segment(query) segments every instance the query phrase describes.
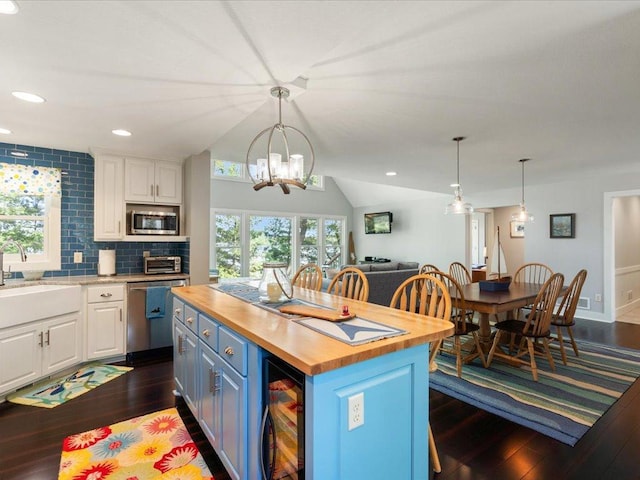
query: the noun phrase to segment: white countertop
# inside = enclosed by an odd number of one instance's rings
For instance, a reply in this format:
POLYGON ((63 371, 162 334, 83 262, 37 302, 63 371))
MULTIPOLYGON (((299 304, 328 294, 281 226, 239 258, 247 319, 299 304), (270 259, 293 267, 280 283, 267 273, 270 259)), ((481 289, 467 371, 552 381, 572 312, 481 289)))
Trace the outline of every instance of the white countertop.
POLYGON ((30 285, 47 284, 74 285, 106 284, 115 283, 130 283, 139 282, 162 281, 188 279, 190 274, 158 274, 146 275, 142 273, 136 274, 128 274, 109 276, 86 275, 76 276, 66 276, 44 277, 39 280, 35 280, 13 279, 5 280, 5 285, 0 287, 0 289, 22 287, 30 285))

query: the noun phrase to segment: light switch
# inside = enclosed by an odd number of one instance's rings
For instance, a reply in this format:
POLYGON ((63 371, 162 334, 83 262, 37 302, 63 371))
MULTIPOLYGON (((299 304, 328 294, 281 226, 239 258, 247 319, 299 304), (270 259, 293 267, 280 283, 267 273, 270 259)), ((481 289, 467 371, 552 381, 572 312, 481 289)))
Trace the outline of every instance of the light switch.
POLYGON ((83 260, 83 256, 82 252, 74 252, 74 254, 73 259, 74 263, 82 263, 83 260))

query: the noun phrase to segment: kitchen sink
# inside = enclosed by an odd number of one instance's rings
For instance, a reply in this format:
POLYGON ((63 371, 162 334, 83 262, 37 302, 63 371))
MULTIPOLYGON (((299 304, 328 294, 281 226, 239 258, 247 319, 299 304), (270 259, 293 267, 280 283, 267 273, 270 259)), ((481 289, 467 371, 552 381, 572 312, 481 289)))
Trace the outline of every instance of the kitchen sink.
POLYGON ((28 322, 53 317, 81 310, 81 286, 75 285, 39 284, 12 288, 0 287, 0 328, 23 324, 28 322))

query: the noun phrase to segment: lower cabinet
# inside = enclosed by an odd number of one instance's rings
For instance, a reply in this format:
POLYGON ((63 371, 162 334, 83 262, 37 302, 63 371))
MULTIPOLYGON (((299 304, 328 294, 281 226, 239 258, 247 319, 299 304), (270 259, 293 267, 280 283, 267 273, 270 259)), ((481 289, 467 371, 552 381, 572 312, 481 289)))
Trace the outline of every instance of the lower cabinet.
POLYGON ((125 319, 124 306, 125 288, 124 284, 92 286, 87 287, 87 357, 90 360, 125 354, 125 319))
POLYGON ((257 452, 256 448, 259 428, 259 413, 261 409, 261 355, 259 347, 221 325, 213 319, 201 312, 197 312, 197 320, 193 319, 194 308, 174 297, 173 305, 174 315, 174 375, 176 387, 189 407, 231 477, 235 480, 258 478, 258 458, 250 458, 249 451, 257 452), (186 317, 191 318, 190 324, 186 323, 186 317))
POLYGON ((81 341, 80 312, 75 312, 43 320, 0 330, 0 393, 20 387, 62 369, 81 362, 82 358, 81 341))

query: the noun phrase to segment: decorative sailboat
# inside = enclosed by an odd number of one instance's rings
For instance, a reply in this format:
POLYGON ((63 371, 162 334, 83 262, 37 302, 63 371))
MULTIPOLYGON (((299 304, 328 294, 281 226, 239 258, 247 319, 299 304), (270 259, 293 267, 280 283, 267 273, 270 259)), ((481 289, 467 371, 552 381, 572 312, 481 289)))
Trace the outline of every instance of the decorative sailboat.
POLYGON ((480 282, 480 290, 487 291, 507 291, 512 280, 510 276, 502 276, 502 267, 506 268, 506 263, 504 254, 500 240, 500 229, 498 225, 496 233, 496 236, 493 247, 490 273, 497 273, 497 278, 493 278, 481 281, 480 282))

